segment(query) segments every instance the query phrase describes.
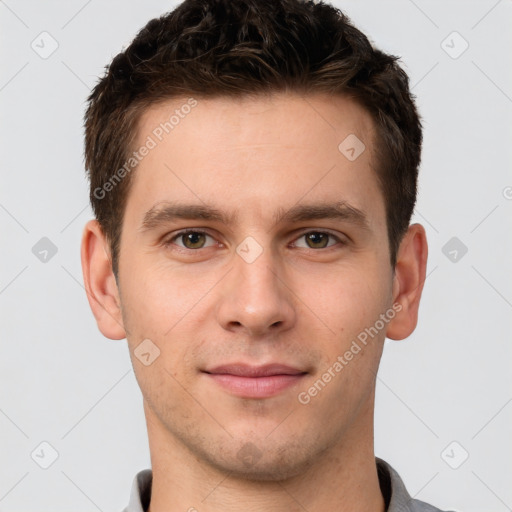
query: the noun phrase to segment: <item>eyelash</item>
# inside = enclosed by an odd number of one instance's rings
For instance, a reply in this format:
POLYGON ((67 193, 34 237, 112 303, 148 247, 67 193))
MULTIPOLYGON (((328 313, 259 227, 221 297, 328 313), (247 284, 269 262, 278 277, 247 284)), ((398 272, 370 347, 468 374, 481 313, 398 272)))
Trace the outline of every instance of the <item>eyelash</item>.
MULTIPOLYGON (((163 245, 167 248, 176 240, 183 236, 191 233, 204 235, 214 239, 214 237, 208 233, 209 232, 200 229, 185 229, 175 234, 170 238, 164 241, 163 245)), ((309 230, 311 231, 306 231, 300 234, 295 240, 299 240, 301 238, 311 233, 327 235, 331 238, 336 240, 342 246, 348 243, 341 239, 336 235, 328 231, 316 230, 309 230)), ((197 252, 202 249, 206 249, 209 247, 204 247, 196 249, 191 249, 186 247, 178 246, 179 249, 188 252, 197 252)), ((313 251, 326 250, 336 246, 338 244, 334 244, 323 248, 306 248, 313 251)))

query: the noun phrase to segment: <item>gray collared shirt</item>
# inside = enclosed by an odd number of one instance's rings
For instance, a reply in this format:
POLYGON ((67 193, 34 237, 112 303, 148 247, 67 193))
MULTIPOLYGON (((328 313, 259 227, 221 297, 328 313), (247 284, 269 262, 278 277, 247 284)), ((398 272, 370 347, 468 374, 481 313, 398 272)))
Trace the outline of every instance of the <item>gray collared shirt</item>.
MULTIPOLYGON (((391 466, 381 459, 376 458, 380 486, 387 504, 387 512, 442 512, 441 510, 419 500, 412 499, 407 491, 403 482, 399 475, 391 466)), ((149 504, 151 492, 152 474, 151 470, 147 469, 138 473, 133 482, 129 504, 122 512, 146 512, 149 504)))

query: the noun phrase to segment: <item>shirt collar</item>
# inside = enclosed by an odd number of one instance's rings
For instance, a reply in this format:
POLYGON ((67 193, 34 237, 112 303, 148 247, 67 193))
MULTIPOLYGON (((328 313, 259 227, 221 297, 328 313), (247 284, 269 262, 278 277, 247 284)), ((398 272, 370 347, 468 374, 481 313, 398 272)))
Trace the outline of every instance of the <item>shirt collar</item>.
POLYGON ((139 472, 134 478, 131 490, 129 504, 122 512, 146 512, 149 506, 151 492, 152 476, 152 472, 150 469, 146 469, 139 472))
MULTIPOLYGON (((387 512, 443 512, 421 501, 412 499, 406 489, 402 480, 396 471, 387 463, 383 459, 376 458, 376 461, 380 486, 387 505, 387 512)), ((135 478, 132 486, 129 504, 122 512, 146 512, 148 508, 151 494, 152 474, 151 470, 147 469, 138 473, 135 478)))

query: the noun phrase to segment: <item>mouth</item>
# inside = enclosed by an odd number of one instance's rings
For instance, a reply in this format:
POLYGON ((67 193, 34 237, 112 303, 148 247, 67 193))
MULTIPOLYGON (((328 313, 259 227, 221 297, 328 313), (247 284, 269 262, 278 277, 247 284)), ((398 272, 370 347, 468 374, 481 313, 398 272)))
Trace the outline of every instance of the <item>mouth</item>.
POLYGON ((307 372, 302 370, 285 365, 279 364, 271 364, 260 366, 252 366, 239 363, 224 365, 207 370, 203 370, 204 374, 222 388, 232 394, 242 398, 268 398, 276 395, 297 384, 303 379, 307 372))

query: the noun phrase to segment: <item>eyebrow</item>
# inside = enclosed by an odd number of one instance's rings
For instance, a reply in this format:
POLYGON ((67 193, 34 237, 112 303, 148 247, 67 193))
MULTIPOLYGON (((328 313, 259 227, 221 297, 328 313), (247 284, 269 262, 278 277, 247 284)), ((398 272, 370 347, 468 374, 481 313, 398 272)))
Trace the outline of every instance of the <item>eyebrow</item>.
MULTIPOLYGON (((189 204, 166 202, 156 204, 145 213, 140 230, 144 231, 151 230, 163 224, 169 223, 179 219, 215 221, 227 225, 236 223, 238 216, 238 210, 228 214, 212 206, 205 204, 189 204)), ((297 204, 288 209, 280 208, 274 215, 274 224, 295 223, 312 220, 330 219, 343 221, 351 223, 365 230, 370 231, 370 227, 367 215, 361 210, 352 206, 345 201, 341 201, 333 203, 325 203, 305 205, 297 204)))
POLYGON ((349 204, 345 201, 340 201, 335 203, 327 203, 307 205, 302 205, 298 204, 285 211, 281 208, 280 213, 276 214, 276 222, 281 223, 295 223, 303 221, 329 219, 349 222, 356 225, 365 230, 370 230, 370 226, 367 215, 361 210, 349 204))
POLYGON ((238 216, 235 214, 228 215, 214 207, 208 205, 194 204, 188 204, 164 202, 155 205, 145 213, 142 224, 141 231, 150 230, 155 228, 162 224, 169 223, 178 219, 195 220, 204 220, 215 221, 226 224, 231 224, 235 222, 238 216))

